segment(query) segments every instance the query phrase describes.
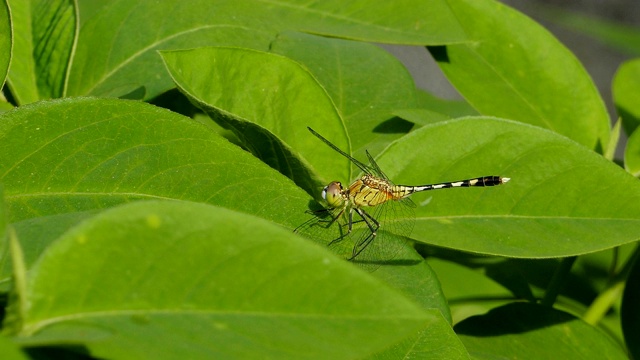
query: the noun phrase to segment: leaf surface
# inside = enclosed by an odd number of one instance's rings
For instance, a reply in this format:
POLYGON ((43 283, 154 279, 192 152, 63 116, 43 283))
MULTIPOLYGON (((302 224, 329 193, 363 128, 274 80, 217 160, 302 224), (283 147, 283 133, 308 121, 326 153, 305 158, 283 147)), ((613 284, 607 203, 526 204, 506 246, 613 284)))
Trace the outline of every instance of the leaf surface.
POLYGON ((123 205, 104 212, 82 223, 63 235, 43 255, 32 269, 24 296, 30 305, 24 314, 23 325, 17 332, 24 341, 37 342, 38 338, 54 335, 60 340, 72 341, 78 336, 95 356, 106 358, 167 358, 178 354, 191 358, 236 357, 311 358, 355 358, 383 349, 424 326, 438 321, 437 311, 425 311, 386 286, 288 231, 255 217, 203 204, 175 201, 149 201, 123 205), (104 336, 93 340, 82 338, 84 331, 95 332, 99 330, 104 336))
POLYGON ((440 44, 461 41, 465 36, 445 1, 435 0, 427 4, 418 0, 403 0, 403 4, 361 0, 350 2, 348 6, 337 0, 307 3, 288 1, 225 0, 213 2, 203 0, 186 2, 177 0, 153 2, 123 0, 110 2, 108 6, 95 5, 93 1, 79 1, 81 26, 76 55, 70 76, 67 95, 125 96, 149 99, 173 87, 170 78, 164 75, 161 61, 156 51, 194 48, 204 46, 230 46, 266 50, 276 34, 284 30, 294 30, 367 41, 412 44, 440 44), (159 23, 156 19, 173 19, 159 23))
POLYGON ((538 258, 571 256, 607 249, 637 240, 637 230, 640 225, 640 185, 636 179, 599 155, 564 137, 533 126, 492 118, 476 117, 450 120, 423 127, 391 145, 379 160, 379 165, 395 184, 418 185, 454 181, 481 176, 495 175, 512 178, 510 182, 496 187, 447 189, 414 194, 412 198, 418 206, 416 210, 417 221, 411 237, 425 243, 466 251, 505 256, 538 258))
POLYGON ((486 315, 472 317, 455 326, 455 330, 474 359, 483 359, 508 358, 547 359, 551 358, 574 359, 596 358, 601 359, 627 359, 626 355, 619 345, 610 338, 603 332, 566 313, 537 305, 522 303, 513 303, 492 310, 486 315))
POLYGON ((550 129, 592 149, 602 152, 606 149, 609 133, 609 118, 602 99, 588 74, 573 54, 541 26, 518 12, 496 1, 488 0, 452 0, 449 4, 468 34, 470 41, 430 49, 447 77, 468 102, 474 106, 481 114, 511 119, 550 129))

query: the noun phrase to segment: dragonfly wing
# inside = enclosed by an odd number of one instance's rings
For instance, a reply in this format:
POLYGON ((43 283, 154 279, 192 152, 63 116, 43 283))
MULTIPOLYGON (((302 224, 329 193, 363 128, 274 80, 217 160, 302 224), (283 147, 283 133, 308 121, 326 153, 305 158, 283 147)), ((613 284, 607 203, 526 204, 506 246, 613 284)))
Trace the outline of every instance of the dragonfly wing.
POLYGON ((365 150, 366 154, 368 158, 370 164, 370 168, 373 169, 374 174, 379 177, 389 181, 388 177, 384 173, 380 168, 368 150, 365 150))
POLYGON ((408 206, 404 199, 399 201, 390 201, 372 208, 368 208, 371 217, 377 220, 380 225, 375 238, 371 239, 371 233, 367 225, 362 220, 358 225, 357 231, 355 225, 352 233, 351 248, 351 255, 355 251, 359 253, 352 261, 368 271, 373 271, 382 264, 387 264, 394 261, 397 256, 407 245, 406 239, 410 236, 415 220, 414 208, 408 206))

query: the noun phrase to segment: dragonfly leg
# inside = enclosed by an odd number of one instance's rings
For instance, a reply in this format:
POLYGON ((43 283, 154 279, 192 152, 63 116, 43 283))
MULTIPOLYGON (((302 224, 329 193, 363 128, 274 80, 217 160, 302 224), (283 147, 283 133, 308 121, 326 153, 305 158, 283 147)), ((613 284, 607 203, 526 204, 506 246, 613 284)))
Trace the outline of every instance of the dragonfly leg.
MULTIPOLYGON (((329 242, 328 246, 330 246, 342 240, 350 234, 352 230, 352 213, 350 210, 349 214, 349 218, 347 224, 341 224, 339 228, 340 230, 340 236, 337 238, 329 242), (348 225, 348 229, 346 233, 343 233, 343 226, 348 225)), ((344 208, 331 222, 329 225, 333 224, 344 212, 344 208)))
POLYGON ((371 216, 363 210, 356 208, 355 210, 362 219, 367 225, 371 233, 362 240, 354 245, 351 258, 348 260, 352 260, 368 247, 369 244, 375 239, 377 235, 377 231, 380 226, 377 220, 371 216))

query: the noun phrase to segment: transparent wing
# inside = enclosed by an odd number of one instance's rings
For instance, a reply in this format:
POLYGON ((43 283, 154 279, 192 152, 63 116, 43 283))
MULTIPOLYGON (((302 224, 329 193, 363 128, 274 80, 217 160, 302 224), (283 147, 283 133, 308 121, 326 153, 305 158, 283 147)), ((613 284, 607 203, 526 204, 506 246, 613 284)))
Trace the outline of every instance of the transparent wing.
POLYGON ((352 261, 368 271, 372 271, 381 265, 391 263, 401 260, 396 258, 403 248, 407 246, 406 240, 412 232, 415 221, 414 207, 409 205, 414 203, 407 199, 403 199, 398 201, 389 201, 376 207, 368 208, 371 217, 375 218, 379 222, 380 226, 375 237, 371 239, 371 233, 366 225, 359 227, 358 232, 353 232, 351 239, 353 239, 349 255, 353 254, 353 246, 367 246, 363 249, 359 249, 359 254, 352 261))
POLYGON ((382 178, 390 182, 391 183, 386 175, 380 168, 371 155, 368 151, 365 151, 368 158, 370 164, 370 168, 373 169, 374 174, 378 177, 382 178))

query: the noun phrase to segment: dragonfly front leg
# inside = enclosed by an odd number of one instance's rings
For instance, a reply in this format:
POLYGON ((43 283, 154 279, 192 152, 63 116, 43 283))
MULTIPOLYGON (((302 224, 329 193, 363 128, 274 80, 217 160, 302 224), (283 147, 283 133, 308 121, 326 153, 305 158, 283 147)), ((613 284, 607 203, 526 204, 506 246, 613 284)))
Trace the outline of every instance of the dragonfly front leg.
MULTIPOLYGON (((342 240, 350 234, 352 230, 353 219, 352 216, 352 211, 349 211, 348 219, 347 224, 340 224, 339 228, 340 230, 340 236, 337 238, 329 242, 328 246, 330 246, 342 240), (347 232, 343 234, 343 228, 344 226, 348 226, 347 232)), ((335 221, 342 216, 343 216, 345 210, 343 209, 334 219, 333 221, 335 221)))

